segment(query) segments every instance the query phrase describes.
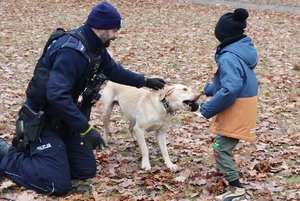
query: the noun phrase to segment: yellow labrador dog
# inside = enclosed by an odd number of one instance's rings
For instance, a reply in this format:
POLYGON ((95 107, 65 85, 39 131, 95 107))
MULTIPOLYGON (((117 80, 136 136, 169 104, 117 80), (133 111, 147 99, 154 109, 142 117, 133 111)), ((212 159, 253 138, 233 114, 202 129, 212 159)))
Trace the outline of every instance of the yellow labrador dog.
POLYGON ((201 94, 196 94, 187 86, 180 84, 176 84, 171 86, 167 86, 160 90, 156 91, 149 90, 122 85, 109 81, 102 91, 103 117, 102 115, 105 132, 104 130, 104 138, 107 144, 109 132, 109 121, 112 110, 115 103, 118 103, 122 112, 130 122, 129 130, 134 139, 136 140, 141 150, 142 160, 141 168, 147 170, 151 169, 149 158, 149 152, 146 143, 144 133, 146 132, 155 131, 156 135, 155 135, 161 151, 166 166, 172 170, 177 170, 177 165, 172 163, 167 150, 165 133, 171 122, 172 117, 177 110, 194 111, 198 110, 198 100, 201 94))

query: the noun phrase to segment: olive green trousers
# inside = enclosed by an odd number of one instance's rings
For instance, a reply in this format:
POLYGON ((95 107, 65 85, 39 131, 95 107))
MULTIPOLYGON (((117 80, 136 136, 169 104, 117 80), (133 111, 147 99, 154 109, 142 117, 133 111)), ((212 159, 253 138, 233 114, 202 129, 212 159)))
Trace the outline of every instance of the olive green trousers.
POLYGON ((229 182, 239 179, 239 176, 235 162, 233 160, 233 149, 235 148, 239 141, 238 139, 226 137, 225 136, 217 135, 214 142, 214 146, 213 146, 215 158, 217 166, 219 169, 224 175, 225 179, 229 182))

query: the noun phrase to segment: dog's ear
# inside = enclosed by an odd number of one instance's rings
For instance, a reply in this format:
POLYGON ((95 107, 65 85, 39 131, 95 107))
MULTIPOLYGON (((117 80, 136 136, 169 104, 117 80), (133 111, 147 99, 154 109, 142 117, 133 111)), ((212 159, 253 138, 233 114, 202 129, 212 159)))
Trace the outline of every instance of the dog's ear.
POLYGON ((167 96, 171 94, 174 90, 174 86, 167 86, 169 87, 165 87, 162 91, 161 89, 159 96, 159 100, 161 101, 167 96))

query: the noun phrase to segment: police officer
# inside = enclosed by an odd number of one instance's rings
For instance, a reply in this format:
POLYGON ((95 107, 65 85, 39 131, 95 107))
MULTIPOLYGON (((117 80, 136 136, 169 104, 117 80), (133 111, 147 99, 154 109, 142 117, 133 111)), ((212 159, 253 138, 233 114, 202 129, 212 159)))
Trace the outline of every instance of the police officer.
POLYGON ((63 195, 69 192, 72 186, 71 179, 85 179, 93 177, 96 173, 96 161, 92 150, 106 145, 96 129, 88 123, 90 111, 95 99, 99 99, 99 82, 96 88, 90 85, 94 78, 102 74, 110 80, 115 82, 140 88, 144 86, 158 90, 164 87, 165 83, 163 79, 157 78, 146 78, 140 74, 127 70, 113 60, 106 49, 111 41, 118 38, 121 25, 121 17, 117 10, 110 3, 102 2, 93 8, 84 24, 74 31, 82 37, 83 41, 71 35, 66 34, 51 43, 45 52, 35 70, 33 78, 30 82, 26 91, 27 97, 20 113, 23 117, 22 121, 25 127, 25 133, 30 129, 30 134, 39 133, 37 140, 28 140, 25 135, 24 139, 18 137, 16 146, 11 146, 1 138, 0 143, 0 174, 9 178, 18 184, 41 193, 55 195, 63 195), (95 65, 89 74, 90 62, 97 57, 100 63, 95 65), (95 96, 90 97, 84 93, 90 87, 95 96), (45 91, 45 99, 39 92, 45 91), (22 145, 23 149, 18 146, 22 145))

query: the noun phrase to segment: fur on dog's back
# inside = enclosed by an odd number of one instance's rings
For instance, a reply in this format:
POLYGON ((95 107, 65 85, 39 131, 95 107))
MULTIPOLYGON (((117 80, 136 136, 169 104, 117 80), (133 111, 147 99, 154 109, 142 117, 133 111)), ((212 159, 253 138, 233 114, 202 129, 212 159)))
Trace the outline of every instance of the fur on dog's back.
POLYGON ((120 108, 123 113, 133 125, 135 122, 135 117, 132 117, 131 114, 137 114, 139 109, 138 105, 141 105, 144 100, 145 102, 145 97, 151 92, 142 88, 137 88, 129 86, 119 84, 112 82, 107 82, 107 84, 104 89, 102 93, 102 103, 104 108, 104 116, 108 115, 110 116, 111 111, 112 107, 116 104, 120 104, 120 108), (129 113, 125 113, 122 109, 122 108, 126 108, 125 107, 132 112, 129 113), (123 105, 124 102, 119 100, 123 100, 122 99, 132 103, 134 104, 129 104, 123 105))

